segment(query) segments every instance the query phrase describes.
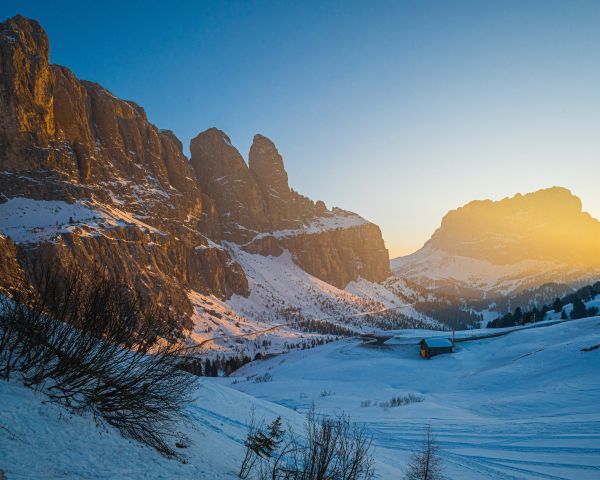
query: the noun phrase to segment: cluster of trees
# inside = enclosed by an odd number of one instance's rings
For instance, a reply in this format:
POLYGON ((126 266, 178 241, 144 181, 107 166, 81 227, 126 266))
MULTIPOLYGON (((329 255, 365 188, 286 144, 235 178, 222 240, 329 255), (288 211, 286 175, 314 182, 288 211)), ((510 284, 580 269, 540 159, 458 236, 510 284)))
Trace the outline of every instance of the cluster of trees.
POLYGON ((350 337, 357 334, 353 330, 337 324, 326 320, 314 320, 300 319, 293 322, 294 327, 309 333, 317 333, 325 335, 332 335, 340 337, 350 337))
MULTIPOLYGON (((241 356, 225 357, 218 356, 212 360, 208 358, 204 359, 200 358, 192 358, 187 361, 184 367, 187 371, 195 375, 200 376, 216 377, 221 375, 228 376, 232 373, 253 360, 248 355, 239 355, 241 356)), ((259 359, 258 355, 254 358, 259 359)))
POLYGON ((304 340, 300 342, 293 343, 289 342, 285 342, 284 346, 288 350, 296 349, 303 350, 317 347, 334 341, 338 339, 338 337, 333 337, 324 337, 312 338, 304 340))
POLYGON ((460 329, 475 325, 479 325, 483 318, 480 314, 475 313, 470 310, 465 310, 456 305, 450 304, 443 301, 422 301, 415 304, 415 308, 419 311, 424 313, 430 317, 456 329, 460 329))
POLYGON ((30 284, 12 290, 0 300, 0 378, 10 381, 16 381, 45 393, 49 399, 77 412, 87 412, 115 427, 124 435, 150 446, 167 456, 178 456, 173 447, 176 437, 175 427, 185 416, 185 406, 192 400, 198 379, 181 368, 188 361, 184 349, 175 341, 165 341, 165 326, 171 324, 168 310, 142 305, 139 294, 113 282, 103 271, 90 272, 75 268, 68 269, 48 266, 36 270, 30 284))
POLYGON ((578 319, 598 315, 598 308, 594 307, 587 308, 585 303, 600 295, 600 281, 593 284, 585 286, 561 298, 556 298, 551 305, 543 305, 539 310, 536 306, 529 310, 525 310, 521 307, 517 307, 514 312, 510 312, 492 321, 488 322, 487 328, 501 328, 528 324, 544 320, 548 312, 561 313, 561 319, 565 320, 570 319, 578 319), (564 307, 570 304, 572 305, 572 309, 569 315, 564 307))
POLYGON ((417 328, 432 328, 429 324, 421 320, 406 316, 401 311, 390 309, 385 311, 354 318, 353 323, 359 328, 369 325, 382 330, 391 330, 417 328))

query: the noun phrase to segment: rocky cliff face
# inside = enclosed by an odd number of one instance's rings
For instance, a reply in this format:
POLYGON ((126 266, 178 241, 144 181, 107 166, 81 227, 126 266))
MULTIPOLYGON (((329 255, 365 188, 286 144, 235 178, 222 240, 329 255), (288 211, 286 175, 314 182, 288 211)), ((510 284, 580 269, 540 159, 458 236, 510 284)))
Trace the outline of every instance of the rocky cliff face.
POLYGON ((81 221, 77 230, 59 233, 56 237, 21 248, 31 264, 44 255, 51 255, 66 263, 75 261, 81 264, 98 263, 106 266, 118 277, 160 302, 168 300, 185 318, 192 309, 183 286, 226 296, 236 293, 247 294, 247 283, 243 272, 221 248, 211 248, 206 235, 220 236, 220 229, 213 202, 198 187, 194 172, 182 151, 182 145, 171 132, 159 130, 147 120, 144 110, 132 102, 120 100, 95 83, 78 80, 67 68, 49 64, 48 38, 38 23, 19 16, 0 24, 1 73, 0 192, 5 199, 17 196, 43 201, 84 201, 92 211, 117 213, 119 224, 90 236, 90 225, 81 221), (151 234, 139 228, 134 219, 141 219, 154 230, 151 234))
POLYGON ((247 164, 223 132, 213 128, 201 133, 191 142, 191 160, 184 156, 181 143, 171 131, 159 130, 149 122, 143 108, 132 102, 119 99, 98 84, 77 79, 68 68, 49 64, 49 41, 39 23, 19 16, 0 23, 0 203, 0 228, 14 237, 18 246, 0 250, 0 268, 15 268, 16 258, 25 268, 50 256, 64 263, 99 264, 107 267, 114 276, 143 291, 147 297, 176 308, 185 327, 193 308, 186 292, 191 289, 226 299, 234 294, 248 296, 248 282, 243 270, 219 242, 234 242, 258 253, 279 255, 285 249, 289 249, 298 265, 320 278, 341 287, 360 276, 372 280, 384 279, 389 273, 387 254, 378 228, 363 220, 348 224, 336 222, 339 213, 328 211, 322 202, 315 203, 290 189, 283 161, 273 142, 259 134, 255 137, 247 164), (324 219, 338 226, 321 229, 312 228, 324 219), (8 203, 19 198, 29 199, 29 204, 8 203))
POLYGON ((342 289, 351 281, 361 277, 371 281, 381 281, 389 276, 388 254, 378 227, 356 215, 339 209, 329 211, 323 202, 315 202, 299 194, 290 188, 282 157, 271 140, 261 135, 256 135, 250 149, 248 166, 224 133, 216 129, 209 129, 196 137, 191 144, 191 162, 202 188, 214 199, 222 227, 223 239, 243 245, 247 251, 278 256, 286 249, 290 251, 295 262, 307 272, 342 289))

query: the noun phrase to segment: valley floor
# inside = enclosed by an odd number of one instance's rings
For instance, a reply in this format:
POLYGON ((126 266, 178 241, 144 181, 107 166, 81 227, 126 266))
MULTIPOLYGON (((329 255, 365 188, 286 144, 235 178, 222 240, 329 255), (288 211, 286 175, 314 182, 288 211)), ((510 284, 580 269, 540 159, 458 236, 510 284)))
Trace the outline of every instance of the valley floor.
POLYGON ((600 317, 510 333, 506 336, 460 343, 455 354, 438 356, 429 361, 421 360, 415 345, 398 345, 386 347, 366 347, 352 340, 329 345, 312 352, 297 352, 286 356, 248 365, 238 373, 242 376, 270 373, 274 380, 264 384, 242 382, 234 386, 254 396, 303 411, 314 401, 317 411, 326 413, 347 412, 355 421, 364 422, 373 434, 380 478, 399 478, 409 453, 422 442, 424 429, 430 424, 440 446, 448 477, 452 479, 600 479, 600 374, 600 349, 586 352, 580 350, 600 343, 600 317), (378 404, 411 394, 421 397, 423 402, 389 408, 378 404))
POLYGON ((358 340, 349 340, 284 355, 247 365, 232 378, 203 379, 197 400, 189 407, 191 421, 180 429, 193 443, 181 451, 189 458, 186 464, 162 458, 152 450, 125 439, 109 427, 98 427, 91 417, 71 415, 56 405, 44 403, 41 395, 12 383, 0 382, 0 467, 9 479, 234 479, 242 457, 245 423, 253 406, 258 416, 270 420, 279 414, 300 431, 304 412, 314 403, 317 411, 328 415, 344 411, 356 421, 364 422, 374 437, 377 479, 399 479, 410 451, 421 443, 425 427, 430 424, 438 442, 449 479, 600 479, 600 348, 586 352, 581 349, 600 344, 600 318, 596 317, 511 333, 506 336, 460 343, 455 354, 436 357, 429 361, 419 359, 416 345, 398 345, 376 348, 361 345, 358 340), (423 401, 389 408, 382 403, 411 393, 423 401), (259 383, 256 378, 268 373, 273 380, 259 383))

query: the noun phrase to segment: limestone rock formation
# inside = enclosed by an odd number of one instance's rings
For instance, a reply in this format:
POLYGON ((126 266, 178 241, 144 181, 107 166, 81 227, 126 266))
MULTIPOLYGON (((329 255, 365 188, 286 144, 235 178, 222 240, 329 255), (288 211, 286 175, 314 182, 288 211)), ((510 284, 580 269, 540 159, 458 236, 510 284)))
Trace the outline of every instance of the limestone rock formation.
POLYGON ((255 253, 279 256, 285 248, 290 251, 295 262, 307 272, 340 288, 344 288, 349 282, 360 277, 373 281, 382 281, 390 275, 388 257, 379 228, 355 215, 341 210, 329 211, 323 202, 316 203, 292 190, 289 186, 283 159, 272 141, 263 135, 256 135, 250 148, 248 165, 223 132, 213 128, 199 134, 191 143, 191 160, 202 189, 214 199, 222 226, 223 238, 243 245, 245 250, 255 253), (333 227, 314 228, 321 220, 333 227))
POLYGON ((455 254, 489 261, 496 264, 508 264, 526 260, 543 260, 578 265, 600 265, 600 222, 582 210, 581 200, 565 188, 554 187, 522 195, 518 194, 513 197, 497 201, 486 200, 470 202, 464 206, 449 212, 443 219, 440 227, 428 242, 430 246, 455 254))

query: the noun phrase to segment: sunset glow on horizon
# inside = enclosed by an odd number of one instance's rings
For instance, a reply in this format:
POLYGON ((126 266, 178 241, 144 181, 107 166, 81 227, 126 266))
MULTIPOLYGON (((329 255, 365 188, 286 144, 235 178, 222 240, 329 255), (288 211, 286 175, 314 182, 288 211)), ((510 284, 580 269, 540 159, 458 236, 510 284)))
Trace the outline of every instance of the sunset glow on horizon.
POLYGON ((43 1, 13 1, 0 6, 3 19, 18 13, 40 20, 52 38, 51 61, 70 66, 78 77, 97 81, 117 96, 143 105, 150 121, 177 134, 188 153, 189 140, 212 125, 226 132, 246 159, 254 133, 261 133, 273 140, 283 157, 292 188, 308 197, 355 212, 380 226, 391 258, 416 251, 432 235, 446 213, 475 199, 499 199, 554 186, 566 187, 582 200, 584 210, 600 219, 600 28, 600 3, 592 1, 504 2, 268 2, 203 2, 191 5, 150 2, 140 5, 111 2, 68 9, 48 8, 43 1))

